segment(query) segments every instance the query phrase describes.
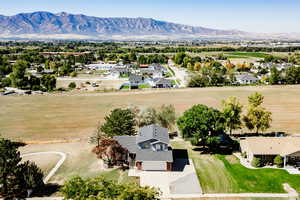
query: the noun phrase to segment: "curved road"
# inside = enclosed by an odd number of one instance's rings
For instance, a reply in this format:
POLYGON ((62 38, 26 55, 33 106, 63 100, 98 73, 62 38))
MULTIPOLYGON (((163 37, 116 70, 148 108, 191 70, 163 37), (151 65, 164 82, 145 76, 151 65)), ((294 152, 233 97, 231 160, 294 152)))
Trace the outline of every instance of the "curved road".
POLYGON ((61 156, 61 158, 57 163, 55 166, 44 179, 44 183, 47 183, 60 167, 64 162, 66 158, 66 154, 62 152, 50 151, 48 152, 42 152, 30 153, 21 155, 21 157, 33 156, 37 155, 52 154, 56 154, 60 156, 61 156))

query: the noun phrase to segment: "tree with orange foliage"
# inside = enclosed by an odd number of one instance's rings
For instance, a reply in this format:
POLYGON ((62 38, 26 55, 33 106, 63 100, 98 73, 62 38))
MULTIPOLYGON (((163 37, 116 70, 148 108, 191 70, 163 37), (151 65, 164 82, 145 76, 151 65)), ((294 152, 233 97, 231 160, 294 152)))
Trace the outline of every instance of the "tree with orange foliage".
POLYGON ((94 153, 97 155, 97 158, 102 159, 109 164, 113 165, 115 164, 127 162, 128 149, 122 147, 117 141, 113 139, 104 138, 100 140, 99 145, 95 146, 92 151, 94 153))
POLYGON ((231 72, 235 67, 236 66, 229 61, 231 60, 228 60, 225 65, 225 66, 227 69, 227 71, 231 72))

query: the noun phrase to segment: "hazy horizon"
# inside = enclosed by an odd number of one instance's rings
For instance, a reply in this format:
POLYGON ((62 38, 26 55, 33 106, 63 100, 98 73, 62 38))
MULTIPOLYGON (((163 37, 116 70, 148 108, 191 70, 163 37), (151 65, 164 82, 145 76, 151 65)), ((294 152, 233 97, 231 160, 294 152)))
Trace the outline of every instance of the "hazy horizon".
POLYGON ((187 0, 183 2, 178 0, 173 0, 171 3, 163 0, 146 0, 142 2, 135 0, 122 1, 122 0, 105 1, 101 0, 51 0, 46 0, 42 1, 34 0, 28 0, 24 3, 17 0, 11 0, 1 3, 0 14, 2 15, 11 16, 16 14, 40 11, 46 11, 54 13, 65 12, 75 14, 81 14, 99 17, 127 17, 134 18, 139 17, 148 18, 182 24, 218 29, 234 29, 248 32, 265 33, 300 33, 300 28, 299 24, 300 14, 299 10, 300 6, 300 1, 292 0, 281 1, 279 0, 270 0, 266 2, 255 0, 249 2, 234 0, 199 0, 187 0))

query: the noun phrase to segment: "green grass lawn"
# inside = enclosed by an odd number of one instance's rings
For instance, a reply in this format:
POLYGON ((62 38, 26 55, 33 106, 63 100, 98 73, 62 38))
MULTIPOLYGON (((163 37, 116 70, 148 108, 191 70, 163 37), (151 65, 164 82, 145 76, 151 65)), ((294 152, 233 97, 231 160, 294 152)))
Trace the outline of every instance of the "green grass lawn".
POLYGON ((100 173, 100 175, 104 176, 107 179, 109 179, 117 182, 121 184, 139 184, 139 182, 138 178, 134 177, 129 177, 128 175, 128 171, 124 171, 117 169, 113 169, 113 170, 100 173))
POLYGON ((140 90, 141 89, 146 88, 150 88, 150 85, 146 84, 143 84, 139 85, 140 90))
POLYGON ((240 164, 238 159, 234 156, 214 155, 201 155, 200 152, 192 150, 192 146, 186 142, 175 142, 171 144, 175 148, 184 148, 188 149, 189 155, 193 160, 202 189, 206 193, 252 193, 256 192, 261 193, 285 193, 285 192, 282 186, 283 183, 288 183, 300 193, 300 175, 290 175, 285 170, 277 169, 250 169, 246 168, 240 164))

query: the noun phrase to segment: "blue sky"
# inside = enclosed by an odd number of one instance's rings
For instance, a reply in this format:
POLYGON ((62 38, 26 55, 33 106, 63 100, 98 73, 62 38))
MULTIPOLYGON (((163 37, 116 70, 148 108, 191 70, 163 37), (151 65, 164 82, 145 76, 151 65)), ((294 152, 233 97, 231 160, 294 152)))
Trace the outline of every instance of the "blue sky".
POLYGON ((63 11, 76 14, 80 13, 93 16, 104 17, 147 17, 162 20, 191 25, 222 29, 237 29, 252 32, 264 32, 268 33, 283 32, 296 32, 300 33, 300 0, 209 0, 2 0, 0 8, 0 14, 5 15, 13 15, 21 12, 44 11, 48 11, 56 13, 63 11))

